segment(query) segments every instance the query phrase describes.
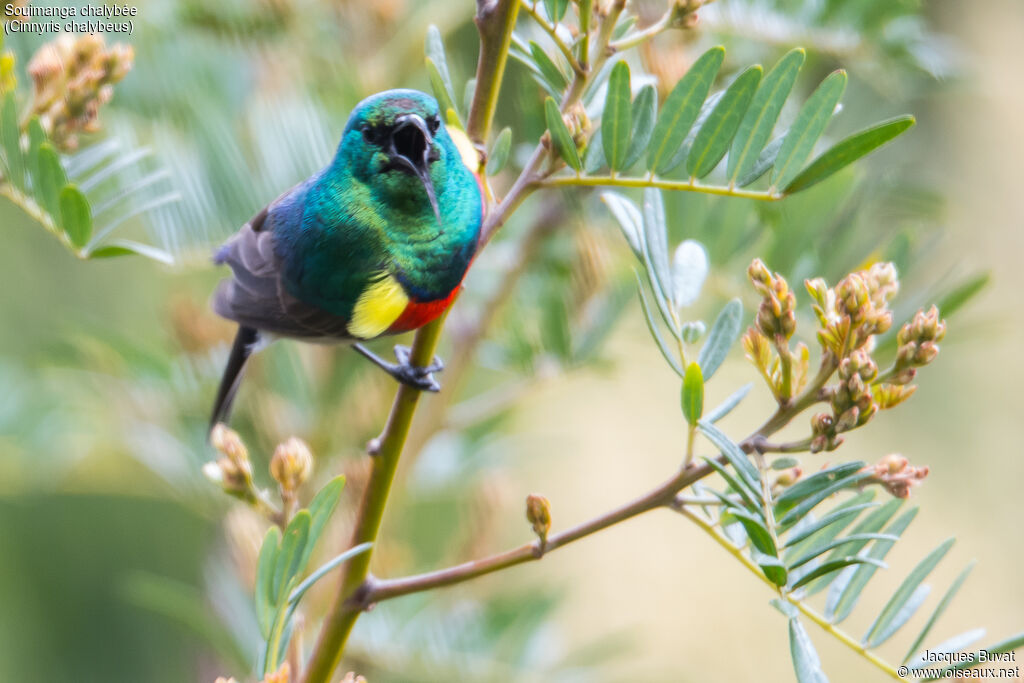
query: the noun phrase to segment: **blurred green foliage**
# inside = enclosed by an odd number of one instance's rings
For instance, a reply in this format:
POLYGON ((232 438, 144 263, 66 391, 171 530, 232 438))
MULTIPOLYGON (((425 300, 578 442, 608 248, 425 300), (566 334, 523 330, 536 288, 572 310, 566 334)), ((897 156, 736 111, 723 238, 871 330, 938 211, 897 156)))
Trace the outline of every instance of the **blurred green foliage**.
MULTIPOLYGON (((204 422, 231 331, 206 311, 206 298, 219 274, 209 267, 209 251, 260 207, 329 159, 349 109, 364 95, 394 86, 429 88, 421 51, 428 22, 441 28, 457 95, 474 68, 477 47, 472 2, 391 0, 370 3, 317 0, 150 0, 142 4, 134 37, 135 66, 104 111, 104 131, 83 141, 84 150, 108 143, 115 156, 148 149, 139 171, 110 192, 157 172, 179 200, 132 213, 118 230, 175 256, 171 271, 136 257, 81 264, 11 203, 0 205, 7 243, 0 260, 7 284, 0 304, 0 526, 1 680, 208 681, 253 660, 258 634, 245 567, 263 531, 238 513, 221 522, 228 504, 199 474, 208 452, 204 422), (208 609, 174 613, 183 589, 208 609)), ((480 347, 472 370, 434 422, 414 433, 401 506, 388 514, 386 539, 376 558, 382 574, 424 571, 502 546, 503 531, 488 500, 507 481, 510 424, 527 389, 556 374, 605 367, 601 344, 632 300, 632 258, 596 194, 566 193, 558 230, 545 237, 480 347)), ((682 193, 665 194, 669 241, 696 238, 706 246, 714 274, 696 314, 709 324, 726 299, 752 299, 741 282, 745 265, 755 254, 795 282, 814 273, 832 281, 868 260, 893 260, 910 292, 896 323, 955 285, 930 286, 951 264, 929 261, 938 241, 943 199, 910 170, 921 156, 912 140, 780 204, 769 204, 682 193)), ((836 67, 850 68, 849 107, 834 118, 830 142, 872 120, 902 112, 954 71, 953 50, 928 31, 918 3, 787 0, 720 0, 702 11, 698 29, 664 36, 640 59, 665 82, 674 82, 693 58, 719 42, 729 48, 716 91, 747 63, 772 64, 795 44, 809 51, 794 101, 836 67)), ((559 593, 536 576, 530 585, 408 598, 381 606, 355 633, 353 660, 370 681, 602 680, 601 666, 627 649, 630 640, 609 623, 608 638, 579 653, 561 650, 553 621, 559 593)), ((236 422, 254 453, 258 481, 267 484, 266 461, 275 443, 294 433, 307 438, 317 456, 316 486, 340 470, 359 483, 361 446, 381 428, 392 387, 347 352, 278 344, 261 354, 242 393, 236 422)), ((491 304, 514 247, 549 207, 539 198, 528 201, 475 266, 450 326, 470 325, 491 304)), ((524 144, 544 132, 543 90, 524 65, 511 65, 494 130, 513 128, 508 169, 522 165, 524 144)), ((6 42, 23 66, 49 36, 19 35, 6 42)), ((342 534, 355 498, 345 493, 335 538, 342 534)), ((665 3, 637 1, 639 15, 654 19, 665 3)), ((523 38, 542 40, 535 27, 523 21, 523 38)), ((448 338, 442 356, 457 352, 448 338)))

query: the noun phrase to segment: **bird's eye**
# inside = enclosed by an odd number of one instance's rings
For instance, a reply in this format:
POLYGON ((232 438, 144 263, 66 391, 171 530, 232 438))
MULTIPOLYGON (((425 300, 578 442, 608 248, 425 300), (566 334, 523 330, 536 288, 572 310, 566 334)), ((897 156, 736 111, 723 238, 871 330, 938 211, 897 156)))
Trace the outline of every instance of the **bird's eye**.
POLYGON ((368 124, 364 124, 361 128, 362 133, 365 141, 372 143, 376 142, 377 135, 375 130, 368 124))
POLYGON ((427 123, 432 136, 433 135, 436 134, 440 126, 440 122, 439 117, 435 115, 428 118, 427 123))

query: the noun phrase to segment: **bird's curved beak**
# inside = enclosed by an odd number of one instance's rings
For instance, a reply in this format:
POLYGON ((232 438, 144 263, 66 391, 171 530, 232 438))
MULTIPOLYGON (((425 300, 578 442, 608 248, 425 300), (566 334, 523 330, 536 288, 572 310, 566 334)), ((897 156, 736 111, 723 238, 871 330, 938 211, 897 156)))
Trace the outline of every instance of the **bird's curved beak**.
POLYGON ((391 134, 391 154, 392 160, 406 167, 418 177, 423 185, 439 225, 442 225, 436 195, 430 173, 430 163, 437 159, 433 146, 433 138, 424 119, 416 114, 406 114, 397 118, 391 134))

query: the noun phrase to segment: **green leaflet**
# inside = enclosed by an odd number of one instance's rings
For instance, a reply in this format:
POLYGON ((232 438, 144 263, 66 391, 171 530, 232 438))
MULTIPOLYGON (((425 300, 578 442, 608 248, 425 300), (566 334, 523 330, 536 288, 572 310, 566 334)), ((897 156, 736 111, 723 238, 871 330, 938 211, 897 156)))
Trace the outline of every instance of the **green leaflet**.
POLYGON ((847 137, 830 148, 820 156, 783 188, 784 193, 792 193, 804 190, 825 179, 901 134, 914 125, 915 119, 911 116, 902 116, 878 124, 847 137))
POLYGON ((630 79, 629 67, 624 60, 616 63, 612 69, 608 82, 607 94, 601 121, 602 143, 606 161, 613 172, 623 170, 629 150, 632 122, 630 79))
POLYGON ((512 136, 510 127, 504 127, 498 135, 489 153, 486 169, 487 175, 492 176, 496 175, 503 170, 508 160, 510 155, 512 136))
POLYGON ((664 173, 666 164, 679 148, 694 122, 717 74, 724 58, 725 51, 724 47, 718 46, 707 51, 696 60, 684 76, 676 85, 666 99, 652 133, 647 160, 647 169, 657 173, 664 173))
POLYGON ((689 364, 685 372, 681 398, 682 410, 685 418, 690 425, 695 425, 701 417, 703 412, 704 390, 704 382, 700 365, 694 362, 689 364))
POLYGON ((691 177, 702 178, 711 172, 724 157, 761 80, 763 71, 761 66, 755 65, 744 70, 727 89, 697 133, 687 159, 687 172, 691 177))
POLYGON ((805 58, 805 51, 801 48, 796 48, 784 55, 762 80, 737 132, 729 155, 727 175, 732 182, 749 173, 758 161, 761 152, 769 138, 784 104, 792 89, 805 58))
POLYGON ((552 144, 559 155, 570 167, 579 172, 581 164, 576 145, 563 119, 558 106, 554 99, 550 96, 545 99, 546 122, 551 135, 552 144))
POLYGON ((776 174, 773 180, 773 187, 786 187, 798 174, 803 164, 811 153, 815 144, 822 134, 846 87, 847 77, 845 71, 839 70, 826 77, 804 104, 789 130, 776 158, 775 167, 776 174))

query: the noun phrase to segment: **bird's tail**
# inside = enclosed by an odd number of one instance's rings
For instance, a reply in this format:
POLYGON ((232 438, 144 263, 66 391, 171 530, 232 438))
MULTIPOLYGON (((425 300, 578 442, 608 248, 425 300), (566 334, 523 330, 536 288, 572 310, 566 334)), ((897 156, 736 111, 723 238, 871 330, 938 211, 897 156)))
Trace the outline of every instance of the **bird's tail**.
POLYGON ((255 349, 259 338, 259 332, 254 328, 239 325, 238 330, 233 343, 215 401, 209 426, 209 432, 220 422, 224 422, 228 419, 233 401, 239 385, 246 362, 255 349))

